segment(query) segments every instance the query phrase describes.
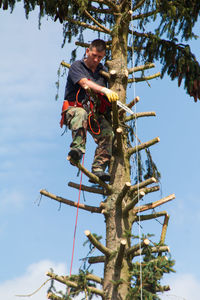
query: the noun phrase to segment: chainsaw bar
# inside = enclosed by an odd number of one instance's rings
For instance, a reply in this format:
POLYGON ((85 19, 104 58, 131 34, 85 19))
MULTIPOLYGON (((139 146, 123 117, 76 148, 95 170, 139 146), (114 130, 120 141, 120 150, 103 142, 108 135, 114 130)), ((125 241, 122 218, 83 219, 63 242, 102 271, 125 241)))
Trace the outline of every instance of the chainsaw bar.
POLYGON ((128 113, 130 114, 134 114, 134 112, 128 107, 124 104, 118 100, 117 101, 117 105, 128 113))

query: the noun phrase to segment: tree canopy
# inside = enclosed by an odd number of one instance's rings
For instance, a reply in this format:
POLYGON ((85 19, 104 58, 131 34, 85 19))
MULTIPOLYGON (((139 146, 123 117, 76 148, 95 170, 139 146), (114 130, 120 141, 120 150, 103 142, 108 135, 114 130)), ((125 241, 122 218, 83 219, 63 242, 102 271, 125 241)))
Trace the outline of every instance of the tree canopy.
MULTIPOLYGON (((80 43, 84 41, 83 32, 88 29, 98 32, 99 34, 103 33, 109 43, 123 28, 123 33, 127 34, 128 47, 127 50, 130 58, 133 48, 136 60, 136 65, 140 62, 154 62, 159 61, 162 65, 162 77, 166 72, 172 80, 177 79, 179 87, 184 80, 184 87, 189 95, 193 97, 196 102, 200 97, 200 66, 194 55, 191 51, 190 47, 187 43, 189 40, 198 38, 193 29, 198 20, 200 12, 200 2, 197 0, 175 0, 173 1, 165 0, 96 0, 92 1, 84 0, 24 0, 24 7, 27 19, 30 12, 39 7, 39 19, 45 16, 51 17, 55 22, 58 21, 63 24, 64 41, 70 42, 73 37, 77 37, 80 43)), ((5 10, 10 9, 12 12, 17 2, 22 2, 19 0, 0 0, 0 7, 5 10)))

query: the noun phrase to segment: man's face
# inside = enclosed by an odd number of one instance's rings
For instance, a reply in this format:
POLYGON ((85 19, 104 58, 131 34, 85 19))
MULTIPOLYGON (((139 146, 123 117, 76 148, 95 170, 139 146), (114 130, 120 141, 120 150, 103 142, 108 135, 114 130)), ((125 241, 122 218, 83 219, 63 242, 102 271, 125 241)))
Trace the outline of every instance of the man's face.
POLYGON ((97 51, 96 47, 94 47, 91 49, 87 48, 86 50, 86 54, 87 56, 86 61, 89 67, 96 68, 97 66, 103 58, 105 55, 105 51, 100 51, 102 52, 97 51))

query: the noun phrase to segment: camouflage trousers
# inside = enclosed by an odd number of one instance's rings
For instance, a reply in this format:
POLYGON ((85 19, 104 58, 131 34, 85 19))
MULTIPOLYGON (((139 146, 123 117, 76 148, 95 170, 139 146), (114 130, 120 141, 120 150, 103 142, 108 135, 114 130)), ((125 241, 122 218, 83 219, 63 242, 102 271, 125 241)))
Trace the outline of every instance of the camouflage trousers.
POLYGON ((86 142, 87 130, 91 134, 94 140, 97 145, 92 166, 92 172, 100 171, 104 171, 109 164, 112 153, 112 144, 114 135, 111 124, 105 119, 104 115, 100 114, 95 114, 95 119, 90 117, 88 123, 88 114, 83 108, 79 107, 70 107, 65 114, 65 123, 72 132, 72 142, 70 145, 70 149, 75 148, 80 149, 84 154, 86 147, 86 142))

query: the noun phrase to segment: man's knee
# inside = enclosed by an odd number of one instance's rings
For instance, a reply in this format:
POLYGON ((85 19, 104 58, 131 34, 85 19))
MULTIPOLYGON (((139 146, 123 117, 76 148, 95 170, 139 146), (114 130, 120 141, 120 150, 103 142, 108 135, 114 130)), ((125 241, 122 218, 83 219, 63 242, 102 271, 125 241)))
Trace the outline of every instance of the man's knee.
POLYGON ((87 124, 87 113, 83 108, 79 107, 71 107, 73 108, 69 108, 66 113, 66 120, 68 127, 72 130, 78 130, 80 128, 86 128, 87 124))

